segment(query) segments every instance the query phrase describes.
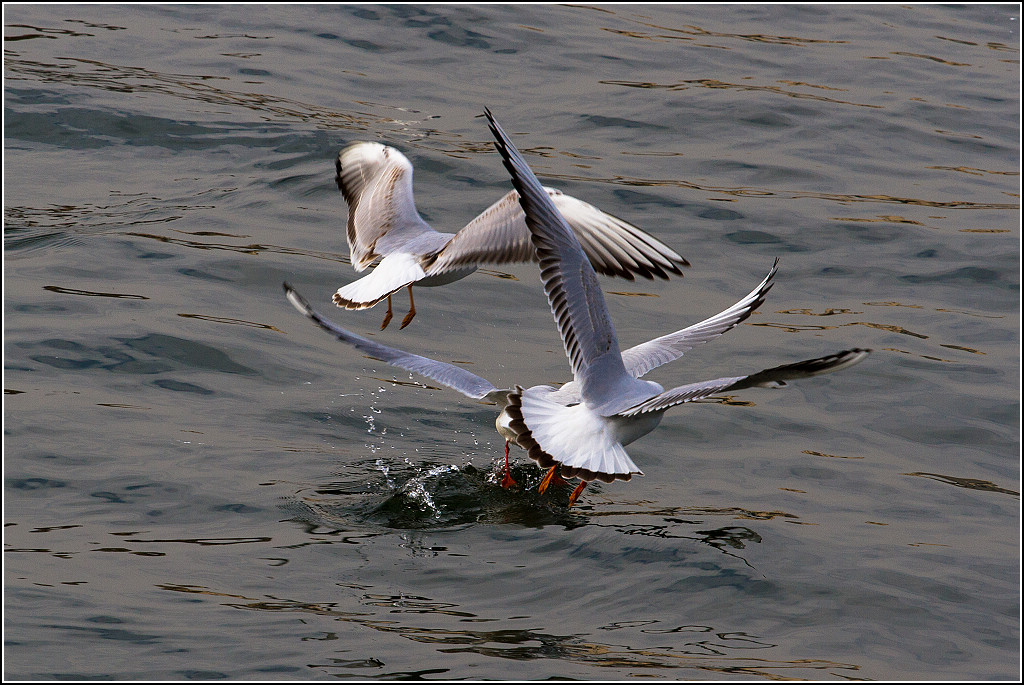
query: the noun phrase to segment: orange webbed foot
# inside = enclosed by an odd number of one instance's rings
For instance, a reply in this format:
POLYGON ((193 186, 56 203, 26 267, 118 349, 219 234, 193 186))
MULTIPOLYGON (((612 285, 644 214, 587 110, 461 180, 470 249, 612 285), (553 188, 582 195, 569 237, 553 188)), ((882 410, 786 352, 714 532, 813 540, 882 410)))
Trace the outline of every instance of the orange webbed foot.
POLYGON ((408 291, 410 300, 410 310, 404 318, 400 327, 400 330, 405 328, 412 320, 416 314, 412 291, 412 285, 407 286, 408 291))
POLYGON ((400 326, 400 330, 406 328, 413 319, 416 313, 415 310, 411 310, 404 318, 400 326))
POLYGON ((575 503, 582 492, 587 485, 589 481, 581 481, 579 485, 575 488, 571 495, 569 500, 568 507, 572 507, 575 503))
POLYGON ((558 483, 564 484, 565 482, 557 473, 559 466, 557 463, 555 466, 551 467, 538 486, 538 490, 539 494, 543 494, 550 485, 558 483))

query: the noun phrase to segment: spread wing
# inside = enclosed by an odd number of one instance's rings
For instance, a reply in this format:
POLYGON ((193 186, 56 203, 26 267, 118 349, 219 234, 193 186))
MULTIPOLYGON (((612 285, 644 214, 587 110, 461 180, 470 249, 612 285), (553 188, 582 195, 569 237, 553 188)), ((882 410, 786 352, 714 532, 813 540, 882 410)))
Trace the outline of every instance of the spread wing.
MULTIPOLYGON (((656 277, 668 279, 670 273, 681 275, 680 267, 690 265, 685 259, 665 244, 636 227, 589 204, 552 188, 544 188, 554 205, 573 231, 589 261, 597 273, 633 280, 638 275, 650 279, 656 277)), ((517 192, 513 190, 493 204, 462 229, 438 255, 429 271, 437 273, 468 265, 536 261, 536 255, 517 192)))
POLYGON ((382 254, 376 250, 377 241, 392 231, 404 229, 415 233, 432 230, 420 217, 415 207, 412 184, 413 168, 409 160, 396 149, 375 142, 362 142, 347 147, 339 153, 336 163, 336 181, 349 207, 347 234, 352 263, 357 271, 362 271, 382 254))
POLYGON ((508 393, 499 390, 488 381, 460 367, 413 354, 372 341, 352 333, 325 319, 310 306, 307 301, 288 284, 283 283, 285 294, 294 307, 323 329, 331 333, 340 340, 363 352, 368 356, 405 370, 422 375, 474 399, 483 399, 492 393, 508 393))
POLYGON ((777 271, 778 258, 772 268, 763 281, 746 296, 728 309, 685 329, 659 337, 621 352, 625 367, 634 377, 639 378, 658 366, 675 360, 697 345, 705 343, 731 329, 750 316, 762 303, 773 284, 772 280, 777 271))
POLYGON ((675 405, 696 400, 720 392, 739 390, 754 387, 784 387, 787 381, 829 373, 857 364, 868 356, 870 349, 855 348, 830 355, 776 367, 746 376, 723 378, 684 385, 666 391, 627 410, 620 412, 620 416, 631 416, 664 410, 675 405))
POLYGON ((611 403, 618 403, 638 381, 627 374, 622 361, 615 332, 595 273, 573 233, 521 155, 489 112, 485 110, 499 152, 516 188, 540 263, 541 276, 549 302, 576 380, 580 381, 582 398, 598 412, 611 403))

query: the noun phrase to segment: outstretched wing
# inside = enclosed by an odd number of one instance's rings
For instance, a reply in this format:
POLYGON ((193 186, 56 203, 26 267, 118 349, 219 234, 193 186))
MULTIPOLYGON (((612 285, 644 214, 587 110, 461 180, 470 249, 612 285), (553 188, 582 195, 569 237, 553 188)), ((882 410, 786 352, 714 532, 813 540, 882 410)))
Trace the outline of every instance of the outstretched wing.
POLYGON ((748 376, 723 378, 684 385, 666 391, 627 410, 620 412, 620 416, 634 416, 646 413, 661 411, 675 405, 696 400, 720 392, 739 390, 752 387, 784 387, 787 381, 829 373, 851 366, 865 359, 872 350, 855 348, 823 357, 775 367, 748 376))
MULTIPOLYGON (((687 261, 666 245, 633 225, 556 189, 544 187, 544 190, 573 231, 584 252, 597 273, 634 280, 637 275, 650 279, 656 277, 668 279, 670 273, 681 275, 680 267, 690 265, 687 261)), ((428 268, 431 273, 439 273, 464 266, 485 263, 507 263, 536 261, 536 255, 517 192, 513 190, 493 204, 468 224, 437 254, 436 259, 428 268)))
POLYGON ((347 234, 352 264, 358 272, 363 270, 382 254, 376 249, 377 241, 392 231, 400 229, 419 231, 431 230, 418 214, 414 202, 412 182, 413 168, 409 160, 397 149, 374 142, 361 142, 347 147, 340 152, 336 161, 336 181, 349 207, 347 234))
POLYGON ((763 302, 773 284, 772 280, 777 270, 778 258, 763 281, 745 297, 726 310, 685 329, 659 337, 626 350, 622 352, 623 363, 628 371, 636 378, 642 377, 654 368, 677 359, 695 346, 706 342, 728 331, 750 316, 763 302))
POLYGON ((620 400, 621 394, 616 392, 616 388, 638 382, 626 373, 621 357, 615 332, 595 273, 573 233, 519 152, 493 118, 489 110, 485 110, 496 145, 520 198, 540 264, 541 276, 549 302, 576 380, 580 381, 582 398, 599 413, 605 405, 620 400))
POLYGON ((508 391, 501 391, 488 381, 460 367, 413 354, 372 341, 352 333, 326 320, 309 305, 307 301, 287 283, 283 283, 285 294, 293 306, 323 329, 331 333, 340 340, 351 345, 371 357, 402 369, 422 375, 474 399, 483 399, 493 392, 503 393, 508 391))
POLYGON ((864 360, 872 350, 864 348, 852 348, 835 354, 771 368, 748 376, 724 389, 727 390, 739 390, 752 387, 785 387, 786 381, 800 379, 834 372, 854 365, 864 360))

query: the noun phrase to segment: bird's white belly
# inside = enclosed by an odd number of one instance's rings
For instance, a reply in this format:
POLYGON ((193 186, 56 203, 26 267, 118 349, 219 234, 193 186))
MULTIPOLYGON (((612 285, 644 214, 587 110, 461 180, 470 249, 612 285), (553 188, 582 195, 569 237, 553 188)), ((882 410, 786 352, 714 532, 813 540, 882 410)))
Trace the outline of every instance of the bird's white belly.
POLYGON ((659 411, 627 417, 616 416, 608 419, 614 427, 614 433, 617 440, 623 445, 627 445, 655 429, 659 424, 665 412, 659 411))
POLYGON ((505 440, 514 444, 518 444, 516 441, 516 433, 511 429, 510 424, 512 420, 506 409, 502 409, 495 421, 495 425, 498 432, 505 440))

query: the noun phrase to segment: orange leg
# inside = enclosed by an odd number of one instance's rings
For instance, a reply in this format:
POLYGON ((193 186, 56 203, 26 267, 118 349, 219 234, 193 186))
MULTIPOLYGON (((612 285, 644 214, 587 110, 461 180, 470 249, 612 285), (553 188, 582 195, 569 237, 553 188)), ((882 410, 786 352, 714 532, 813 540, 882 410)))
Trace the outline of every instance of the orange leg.
POLYGON ((511 476, 509 462, 509 441, 506 440, 505 445, 505 470, 502 482, 502 487, 507 489, 518 484, 511 476))
POLYGON ((541 482, 538 487, 538 493, 543 494, 550 485, 554 483, 565 483, 565 481, 559 476, 557 472, 560 466, 558 463, 555 466, 551 467, 541 482))
POLYGON ((387 299, 388 307, 386 315, 381 325, 380 330, 384 330, 390 322, 393 316, 391 295, 388 295, 387 299))
POLYGON ((570 497, 568 507, 572 507, 588 483, 588 481, 581 481, 580 483, 574 490, 570 497))
POLYGON ((410 302, 410 310, 404 318, 400 327, 400 330, 405 328, 412 320, 416 314, 413 297, 412 285, 407 286, 410 302))

